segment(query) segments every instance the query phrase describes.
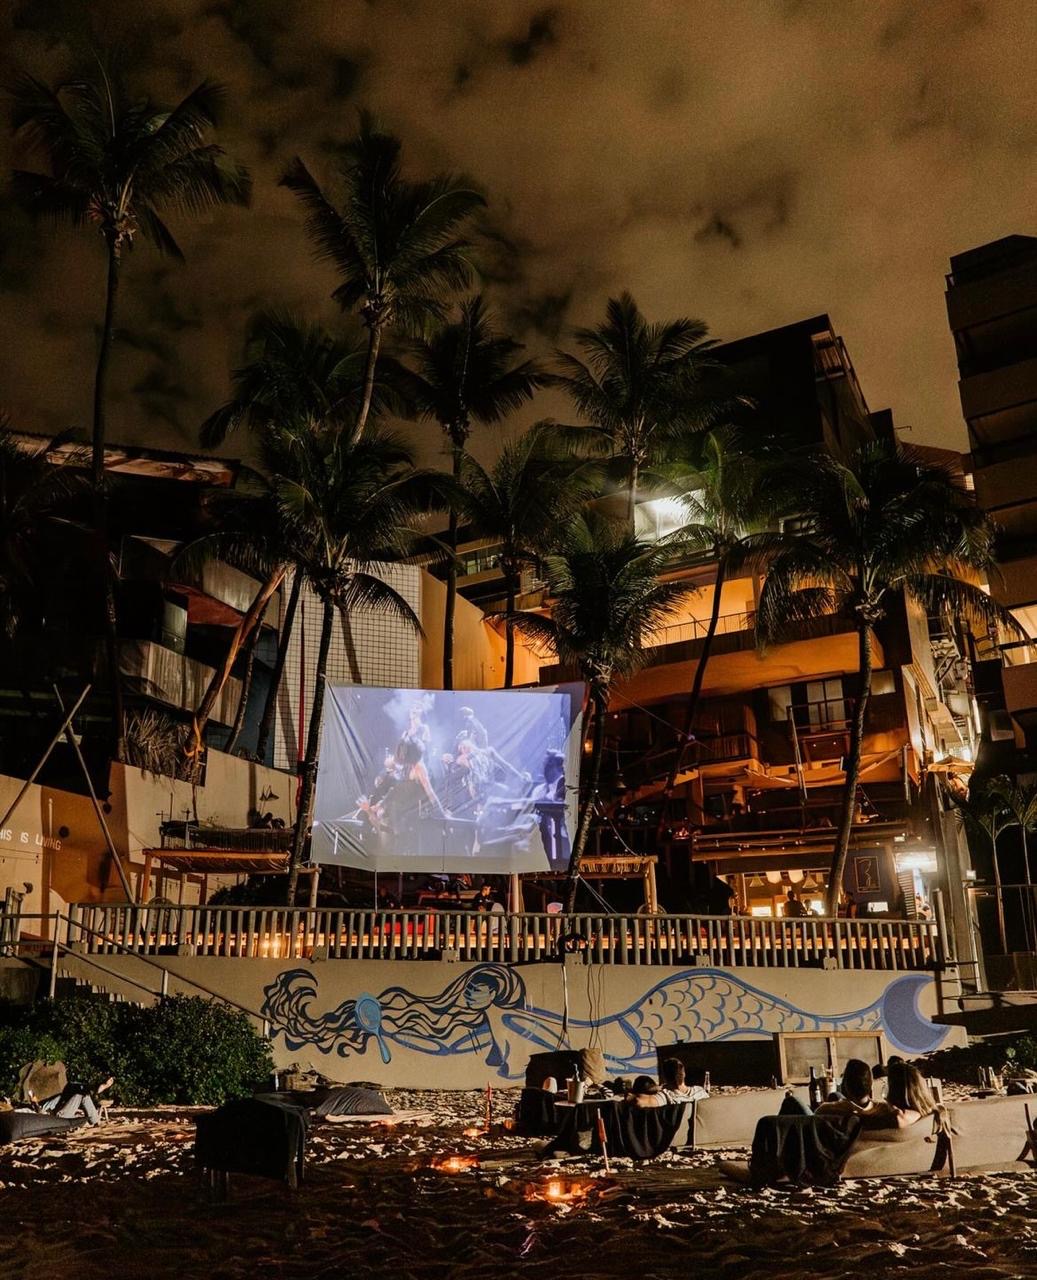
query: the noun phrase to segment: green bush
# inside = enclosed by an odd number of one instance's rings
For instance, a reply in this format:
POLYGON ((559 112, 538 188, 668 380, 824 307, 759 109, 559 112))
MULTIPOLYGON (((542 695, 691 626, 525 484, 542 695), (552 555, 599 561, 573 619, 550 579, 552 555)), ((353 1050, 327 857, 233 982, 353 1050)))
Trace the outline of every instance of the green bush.
POLYGON ((172 996, 149 1007, 112 1003, 101 998, 83 995, 53 1002, 42 1002, 27 1010, 0 1011, 0 1093, 10 1093, 22 1065, 37 1058, 64 1061, 70 1077, 94 1085, 111 1073, 115 1078, 114 1099, 133 1106, 166 1103, 216 1105, 229 1098, 247 1095, 270 1076, 273 1065, 269 1047, 244 1014, 200 997, 172 996))
POLYGON ((0 1026, 0 1095, 9 1096, 14 1092, 21 1068, 32 1061, 41 1060, 49 1064, 64 1059, 63 1046, 46 1032, 25 1026, 0 1026))
POLYGON ((130 1026, 124 1089, 127 1101, 139 1103, 185 1103, 216 1105, 229 1098, 247 1096, 272 1073, 273 1065, 268 1044, 259 1036, 246 1014, 198 997, 175 996, 139 1012, 142 1016, 130 1026))

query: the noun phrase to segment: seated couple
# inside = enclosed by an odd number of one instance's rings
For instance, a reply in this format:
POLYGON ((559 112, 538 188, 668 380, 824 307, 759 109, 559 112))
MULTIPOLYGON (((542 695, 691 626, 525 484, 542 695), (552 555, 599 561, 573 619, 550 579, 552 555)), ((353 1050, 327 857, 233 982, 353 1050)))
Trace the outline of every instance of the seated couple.
POLYGON ((659 1084, 649 1076, 640 1076, 635 1079, 626 1100, 631 1105, 643 1108, 657 1107, 700 1100, 708 1098, 709 1094, 705 1088, 697 1085, 693 1086, 687 1084, 684 1064, 676 1058, 669 1058, 661 1063, 659 1084))
POLYGON ((906 1130, 940 1110, 918 1068, 898 1059, 888 1062, 886 1096, 880 1101, 873 1096, 873 1073, 866 1063, 855 1059, 848 1061, 841 1084, 840 1096, 824 1102, 813 1112, 790 1093, 777 1116, 764 1116, 757 1122, 749 1165, 720 1161, 719 1170, 735 1180, 755 1185, 824 1185, 836 1182, 856 1145, 871 1132, 906 1130))
POLYGON ((923 1076, 916 1067, 897 1058, 891 1058, 886 1071, 886 1095, 884 1099, 875 1099, 873 1072, 867 1063, 856 1059, 848 1059, 841 1082, 839 1096, 821 1103, 813 1112, 791 1094, 784 1102, 779 1115, 855 1116, 861 1120, 861 1130, 906 1129, 938 1108, 923 1076))

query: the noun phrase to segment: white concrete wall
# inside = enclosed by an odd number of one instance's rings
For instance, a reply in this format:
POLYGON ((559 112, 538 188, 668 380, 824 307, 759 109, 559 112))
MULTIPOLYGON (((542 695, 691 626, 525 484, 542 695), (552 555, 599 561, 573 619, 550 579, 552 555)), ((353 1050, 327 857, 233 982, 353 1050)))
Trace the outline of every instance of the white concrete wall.
MULTIPOLYGON (((571 965, 564 973, 557 963, 518 966, 437 962, 247 960, 210 957, 163 957, 167 967, 270 1018, 277 1064, 304 1063, 339 1081, 363 1079, 404 1087, 475 1087, 523 1080, 530 1054, 560 1047, 601 1046, 609 1070, 626 1074, 655 1070, 657 1047, 681 1042, 738 1038, 768 1039, 777 1031, 882 1031, 886 1051, 913 1057, 948 1042, 957 1034, 928 1020, 936 1007, 935 987, 930 974, 736 968, 571 965), (561 1035, 565 985, 569 1003, 568 1035, 561 1035)), ((131 957, 104 956, 104 964, 154 982, 131 957)))

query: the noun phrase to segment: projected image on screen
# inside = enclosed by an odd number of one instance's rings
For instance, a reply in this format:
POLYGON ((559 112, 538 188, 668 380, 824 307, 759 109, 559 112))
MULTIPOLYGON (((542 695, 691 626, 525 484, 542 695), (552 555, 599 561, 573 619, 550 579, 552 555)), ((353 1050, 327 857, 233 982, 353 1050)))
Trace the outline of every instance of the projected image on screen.
POLYGON ((506 872, 543 870, 567 865, 576 815, 582 686, 570 685, 538 690, 461 692, 380 689, 351 686, 329 687, 319 767, 312 848, 312 860, 379 870, 506 872))

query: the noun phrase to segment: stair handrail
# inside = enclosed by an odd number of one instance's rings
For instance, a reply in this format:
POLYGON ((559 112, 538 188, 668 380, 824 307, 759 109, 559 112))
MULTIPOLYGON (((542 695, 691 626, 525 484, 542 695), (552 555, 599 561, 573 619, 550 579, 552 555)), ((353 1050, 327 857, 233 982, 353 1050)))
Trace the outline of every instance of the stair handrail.
MULTIPOLYGON (((59 953, 70 955, 110 976, 159 998, 167 998, 170 972, 167 967, 136 951, 108 935, 63 914, 59 910, 52 913, 20 913, 19 920, 48 920, 54 925, 54 936, 50 941, 52 957, 49 998, 54 999, 57 969, 55 961, 59 953), (73 923, 77 929, 103 940, 110 946, 161 973, 162 977, 159 990, 155 990, 136 980, 128 977, 99 963, 89 953, 77 951, 71 942, 61 943, 59 936, 59 927, 62 921, 66 927, 66 937, 70 938, 69 928, 73 923)), ((195 980, 173 971, 173 975, 178 981, 259 1021, 265 1038, 269 1036, 269 1019, 262 1013, 250 1008, 195 980)))

